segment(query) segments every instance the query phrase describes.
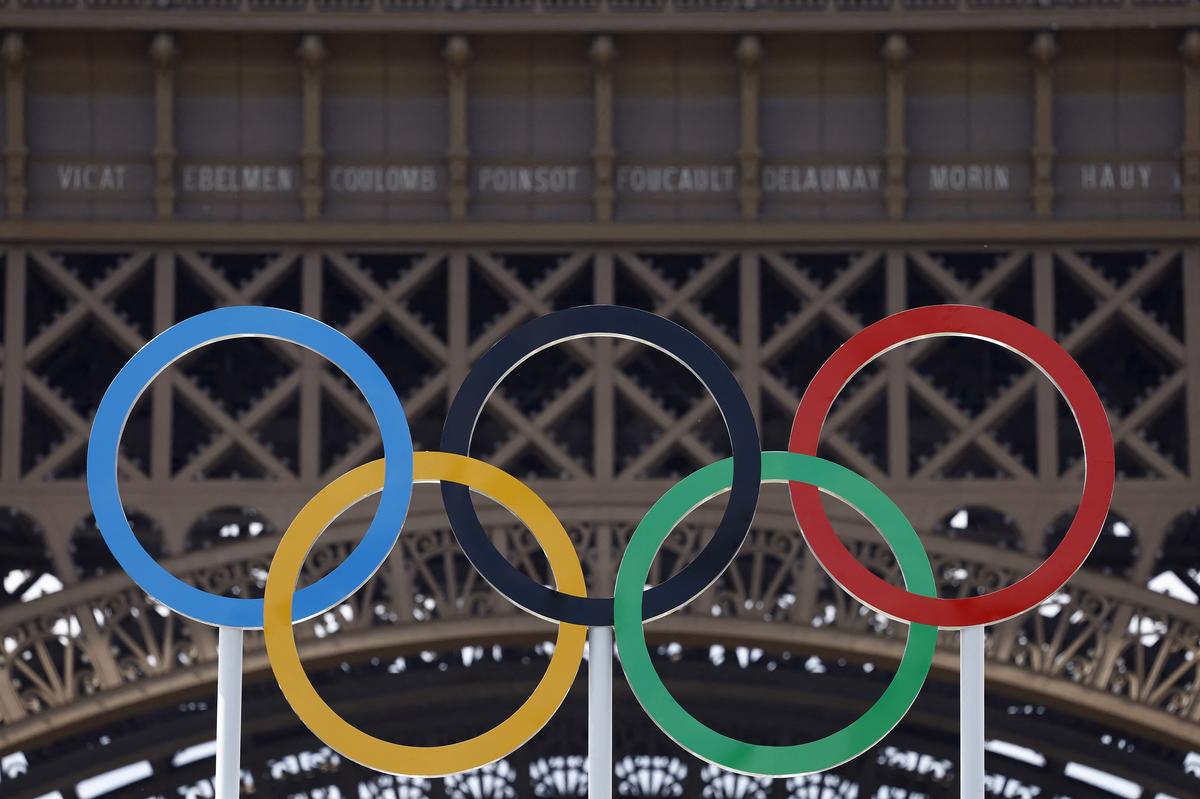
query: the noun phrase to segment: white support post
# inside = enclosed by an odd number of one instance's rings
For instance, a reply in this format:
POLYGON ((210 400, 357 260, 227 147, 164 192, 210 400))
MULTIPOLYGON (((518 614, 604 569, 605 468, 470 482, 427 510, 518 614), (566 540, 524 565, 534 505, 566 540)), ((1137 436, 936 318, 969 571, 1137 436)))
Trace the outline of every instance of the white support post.
POLYGON ((961 799, 984 799, 984 676, 985 626, 972 626, 960 630, 960 763, 959 772, 961 799))
POLYGON ((243 634, 242 629, 221 626, 219 630, 218 647, 218 665, 215 799, 238 799, 240 791, 240 759, 242 680, 243 634))
POLYGON ((612 680, 613 658, 613 630, 604 626, 593 626, 588 631, 589 686, 588 697, 588 799, 612 799, 612 680))

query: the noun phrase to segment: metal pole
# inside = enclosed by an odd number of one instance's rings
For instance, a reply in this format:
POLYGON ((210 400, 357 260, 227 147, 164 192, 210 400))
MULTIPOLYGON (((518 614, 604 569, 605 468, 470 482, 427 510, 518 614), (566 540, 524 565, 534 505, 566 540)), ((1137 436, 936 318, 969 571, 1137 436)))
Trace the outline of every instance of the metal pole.
POLYGON ((215 799, 237 799, 240 791, 240 758, 243 634, 241 629, 221 626, 219 630, 218 653, 217 710, 215 799))
POLYGON ((981 626, 972 626, 960 630, 960 787, 962 799, 984 799, 984 672, 985 628, 981 626))
POLYGON ((589 679, 588 732, 588 799, 612 799, 612 680, 613 658, 613 631, 610 627, 596 626, 590 628, 588 634, 589 679))

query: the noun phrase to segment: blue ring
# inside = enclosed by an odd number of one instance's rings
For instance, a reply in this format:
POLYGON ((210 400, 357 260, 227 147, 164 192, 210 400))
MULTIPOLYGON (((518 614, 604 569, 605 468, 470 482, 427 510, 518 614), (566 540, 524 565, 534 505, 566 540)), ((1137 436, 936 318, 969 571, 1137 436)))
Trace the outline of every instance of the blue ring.
POLYGON ((190 351, 212 342, 239 337, 271 337, 303 346, 336 364, 362 392, 379 425, 385 460, 385 474, 378 509, 363 538, 346 559, 328 574, 295 594, 293 617, 297 621, 312 617, 336 605, 359 589, 380 567, 396 543, 409 506, 413 481, 413 448, 408 424, 400 401, 379 366, 355 342, 333 328, 304 315, 276 308, 246 306, 221 308, 184 320, 153 338, 126 363, 105 392, 92 425, 87 456, 87 489, 99 531, 124 571, 151 597, 184 616, 213 625, 249 629, 263 627, 263 600, 219 596, 194 587, 169 573, 145 551, 129 526, 119 493, 117 467, 119 444, 127 419, 140 395, 163 370, 190 351))

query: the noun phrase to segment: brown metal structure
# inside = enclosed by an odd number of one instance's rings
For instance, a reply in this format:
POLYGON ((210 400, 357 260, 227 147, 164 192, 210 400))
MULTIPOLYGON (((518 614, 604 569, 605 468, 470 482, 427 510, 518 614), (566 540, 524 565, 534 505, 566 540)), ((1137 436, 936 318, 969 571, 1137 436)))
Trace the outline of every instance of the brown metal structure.
MULTIPOLYGON (((205 796, 204 761, 178 756, 212 731, 202 707, 215 675, 215 635, 152 604, 114 568, 91 522, 82 478, 89 419, 111 375, 153 333, 212 306, 261 302, 322 317, 364 345, 398 387, 420 448, 436 448, 446 403, 475 358, 519 323, 559 307, 611 301, 652 309, 696 331, 734 368, 758 417, 765 447, 780 449, 806 380, 838 343, 888 312, 943 301, 986 305, 1020 316, 1058 338, 1092 377, 1111 415, 1120 477, 1111 520, 1085 570, 1043 609, 995 628, 989 639, 990 735, 1041 753, 1041 766, 993 753, 988 788, 997 796, 1108 796, 1066 766, 1090 765, 1162 797, 1189 797, 1200 789, 1200 549, 1200 102, 1200 7, 1195 4, 741 3, 656 3, 173 3, 11 3, 3 9, 3 339, 0 406, 0 578, 0 794, 81 796, 86 777, 143 760, 152 774, 110 796, 205 796)), ((1082 459, 1073 420, 1049 383, 1017 357, 977 342, 939 341, 904 347, 858 375, 826 426, 823 452, 879 483, 922 531, 946 596, 989 589, 1027 574, 1061 534, 1079 495, 1082 459)), ((238 341, 207 348, 167 371, 142 398, 124 439, 122 496, 144 544, 198 584, 242 596, 260 591, 274 536, 321 485, 380 449, 370 411, 339 374, 291 346, 238 341)), ((685 371, 629 342, 594 341, 558 348, 520 367, 489 402, 474 452, 534 484, 576 536, 592 591, 609 591, 624 542, 645 509, 679 476, 729 454, 717 411, 685 371)), ((550 628, 499 601, 456 549, 433 490, 420 489, 398 550, 366 588, 326 616, 298 628, 304 658, 346 708, 399 739, 458 734, 520 696, 550 628), (432 733, 371 700, 384 690, 419 720, 446 713, 432 733)), ((805 551, 781 491, 767 487, 753 533, 732 569, 698 602, 652 627, 685 697, 721 723, 760 735, 808 734, 866 700, 899 656, 904 630, 867 612, 833 586, 805 551), (791 701, 800 719, 765 734, 760 715, 791 701)), ((641 721, 630 722, 617 775, 623 796, 912 797, 953 795, 955 636, 945 633, 929 695, 882 748, 820 780, 762 783, 700 768, 641 721)), ((426 797, 578 796, 581 704, 573 697, 550 732, 473 783, 377 779, 315 747, 266 683, 248 698, 247 778, 262 795, 426 797)), ((541 576, 535 544, 496 508, 481 509, 506 553, 541 576)), ((833 511, 859 557, 892 576, 891 556, 847 509, 833 511)), ((700 547, 714 509, 705 507, 671 541, 660 575, 700 547)), ((331 530, 309 564, 316 575, 350 546, 368 508, 331 530)), ((260 639, 250 636, 249 673, 267 675, 260 639)), ((642 718, 626 693, 617 718, 642 718)))

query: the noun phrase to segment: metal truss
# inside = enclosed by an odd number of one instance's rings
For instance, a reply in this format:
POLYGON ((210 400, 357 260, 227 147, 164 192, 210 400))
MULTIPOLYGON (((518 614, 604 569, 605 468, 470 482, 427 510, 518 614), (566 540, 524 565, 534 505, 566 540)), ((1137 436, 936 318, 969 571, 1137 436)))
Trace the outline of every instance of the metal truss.
MULTIPOLYGON (((12 249, 5 254, 0 451, 0 535, 10 569, 0 610, 0 749, 12 750, 147 708, 212 682, 215 647, 210 631, 162 612, 109 568, 90 518, 81 475, 89 420, 112 373, 157 330, 213 306, 240 303, 278 304, 323 318, 363 344, 402 395, 419 447, 435 448, 446 403, 474 359, 529 317, 592 301, 634 304, 673 318, 707 340, 735 370, 760 421, 765 447, 782 448, 800 392, 835 345, 886 313, 934 302, 969 302, 1011 312, 1055 335, 1089 372, 1111 414, 1121 475, 1112 517, 1086 570, 1043 610, 999 627, 989 641, 994 686, 1068 705, 1072 712, 1183 747, 1200 748, 1197 605, 1150 590, 1200 593, 1196 544, 1200 415, 1200 250, 1192 246, 1009 246, 978 249, 936 244, 922 247, 485 248, 186 247, 101 249, 52 246, 12 249)), ((946 594, 987 590, 1025 575, 1058 537, 1078 498, 1083 464, 1073 420, 1048 382, 1017 357, 979 342, 938 339, 900 349, 858 375, 825 425, 824 453, 883 485, 923 532, 946 594)), ((241 340, 200 350, 156 381, 132 416, 121 459, 123 497, 144 543, 212 591, 260 591, 274 535, 321 484, 379 452, 370 410, 339 373, 289 345, 241 340)), ((632 343, 596 340, 544 352, 509 376, 482 418, 472 452, 532 482, 575 532, 593 591, 608 591, 625 535, 672 479, 729 453, 719 414, 686 370, 632 343)), ((499 602, 456 550, 433 493, 421 492, 397 554, 362 592, 301 631, 306 659, 328 660, 462 643, 485 634, 527 640, 542 628, 499 602)), ((756 528, 733 569, 690 611, 664 621, 664 635, 690 640, 746 641, 775 650, 802 645, 887 663, 899 654, 897 631, 833 588, 806 554, 782 496, 767 491, 756 528)), ((861 558, 889 574, 893 563, 869 531, 843 513, 838 517, 861 558)), ((535 546, 497 512, 489 516, 514 561, 540 574, 535 546)), ((687 559, 703 539, 705 509, 672 541, 661 574, 687 559)), ((351 545, 358 513, 312 559, 314 575, 351 545)), ((954 638, 947 635, 939 664, 952 671, 954 638)), ((251 639, 250 669, 265 668, 259 643, 251 639)))

